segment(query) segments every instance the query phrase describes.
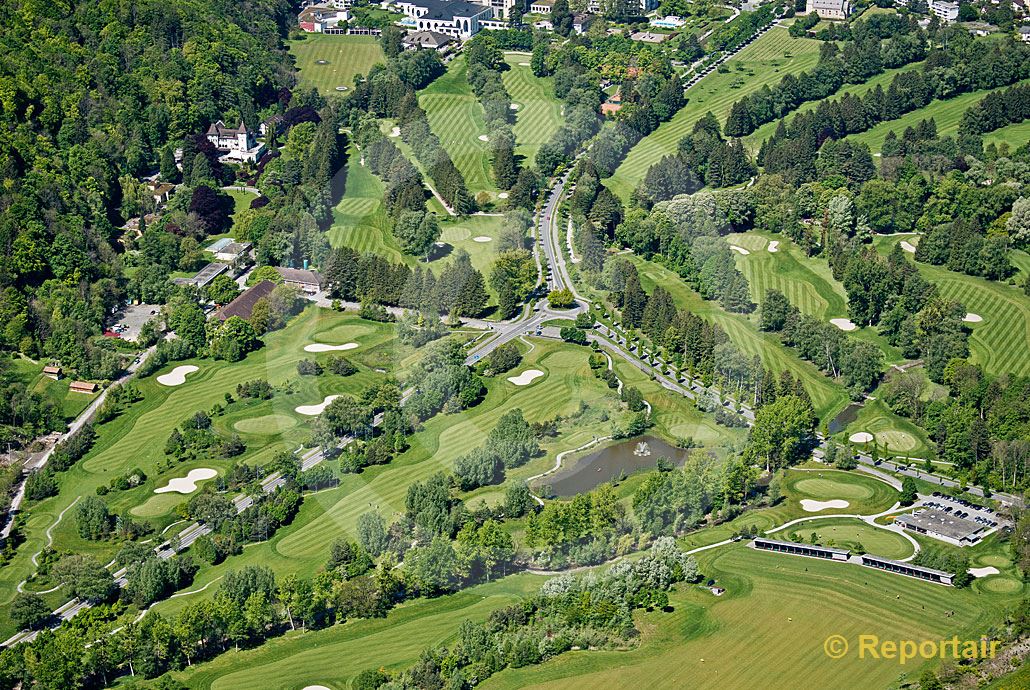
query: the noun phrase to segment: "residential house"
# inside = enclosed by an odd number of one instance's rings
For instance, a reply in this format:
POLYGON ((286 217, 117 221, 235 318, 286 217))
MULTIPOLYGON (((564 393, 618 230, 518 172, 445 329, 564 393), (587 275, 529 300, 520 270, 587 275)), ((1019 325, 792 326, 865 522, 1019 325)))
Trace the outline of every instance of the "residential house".
POLYGON ((73 381, 69 386, 69 392, 91 394, 96 393, 98 389, 98 385, 92 382, 78 381, 73 381))
POLYGON ((256 162, 264 151, 264 145, 256 142, 253 132, 246 127, 245 123, 241 121, 238 127, 234 128, 228 127, 220 120, 210 125, 206 135, 208 140, 220 151, 225 153, 221 160, 232 161, 247 161, 256 162))
POLYGON ((572 21, 573 30, 578 34, 584 34, 597 19, 596 15, 584 13, 580 13, 573 15, 573 23, 572 21))
POLYGON ((1019 27, 1017 31, 1017 35, 1021 41, 1026 42, 1030 42, 1030 25, 1025 25, 1019 27))
POLYGON ((847 18, 851 10, 850 3, 846 0, 807 0, 806 5, 806 15, 813 12, 823 19, 836 20, 843 20, 847 18))
POLYGON ((56 365, 46 365, 42 371, 43 375, 54 380, 60 380, 63 375, 63 371, 61 367, 56 365))
POLYGON ((421 48, 426 49, 431 49, 443 52, 453 43, 453 39, 448 35, 435 31, 416 31, 408 33, 402 40, 402 44, 406 50, 413 50, 421 48))
POLYGON ((554 4, 554 0, 534 0, 530 5, 530 12, 536 14, 550 14, 554 4))
POLYGON ((318 272, 312 270, 281 267, 276 267, 276 271, 283 277, 285 285, 297 288, 308 294, 316 294, 321 288, 322 278, 318 272))
POLYGON ((313 5, 303 9, 298 16, 298 23, 301 29, 310 33, 340 33, 337 28, 340 23, 349 20, 350 16, 349 12, 332 7, 319 5, 313 5))

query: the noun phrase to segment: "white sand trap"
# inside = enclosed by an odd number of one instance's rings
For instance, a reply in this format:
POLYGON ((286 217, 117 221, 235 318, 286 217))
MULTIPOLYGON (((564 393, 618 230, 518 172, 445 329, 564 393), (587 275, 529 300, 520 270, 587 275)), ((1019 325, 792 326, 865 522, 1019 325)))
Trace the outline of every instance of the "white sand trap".
POLYGON ((347 91, 349 87, 342 85, 335 87, 335 90, 340 92, 347 91))
POLYGON ((977 568, 970 568, 969 571, 973 576, 978 578, 996 574, 1000 572, 997 568, 989 566, 985 567, 977 568))
POLYGON ((487 142, 489 141, 489 137, 486 135, 479 135, 478 138, 480 141, 487 142))
POLYGON ((484 243, 491 242, 493 238, 486 236, 478 236, 473 238, 473 242, 474 241, 478 243, 484 243))
POLYGON ((742 255, 749 255, 750 251, 742 247, 735 245, 730 244, 730 248, 742 255))
POLYGON ((830 323, 837 327, 843 331, 853 331, 857 329, 857 327, 851 320, 844 318, 833 318, 835 319, 830 319, 830 323))
POLYGON ((915 253, 916 249, 912 244, 906 241, 901 241, 900 246, 903 250, 903 251, 911 253, 915 253))
POLYGON ((528 62, 519 62, 518 65, 521 66, 530 66, 530 63, 528 62))
POLYGON ((874 437, 871 433, 867 432, 858 432, 853 434, 849 438, 849 440, 854 443, 867 443, 872 441, 874 437))
POLYGON ((186 375, 198 371, 199 367, 192 365, 184 365, 176 367, 168 373, 157 377, 157 382, 166 386, 178 386, 184 384, 186 380, 186 375))
POLYGON ((969 323, 979 323, 983 321, 983 319, 980 315, 973 313, 968 313, 963 317, 963 321, 969 323))
POLYGON ((498 198, 503 199, 507 199, 510 195, 506 192, 501 192, 498 194, 498 198))
POLYGON ((841 499, 836 499, 824 501, 809 499, 802 499, 800 502, 802 508, 807 512, 818 512, 825 509, 840 509, 849 507, 849 502, 841 499))
POLYGON ((350 342, 339 345, 330 345, 322 343, 316 343, 310 344, 304 347, 305 352, 317 353, 335 351, 343 351, 355 349, 358 347, 358 343, 350 342))
POLYGON ((780 242, 776 240, 770 242, 767 248, 768 252, 774 253, 778 252, 778 247, 780 242))
POLYGON ((316 416, 322 413, 325 408, 334 400, 341 396, 338 395, 329 395, 321 403, 312 405, 304 405, 296 407, 295 411, 299 414, 307 416, 316 416))
POLYGON ((399 137, 401 133, 399 127, 395 126, 391 129, 391 131, 389 135, 391 137, 399 137))
POLYGON ((182 494, 188 494, 194 492, 197 488, 197 482, 213 478, 218 475, 214 469, 206 468, 198 468, 192 470, 184 477, 180 477, 171 479, 166 486, 155 489, 154 493, 159 494, 174 492, 182 494))
POLYGON ((513 103, 509 105, 511 110, 516 110, 520 109, 521 105, 516 103, 513 103))
POLYGON ((544 376, 544 372, 536 369, 529 369, 516 376, 508 377, 508 381, 518 386, 524 386, 531 383, 538 378, 544 376))
POLYGON ((318 685, 310 685, 305 687, 301 690, 332 690, 326 686, 318 685))

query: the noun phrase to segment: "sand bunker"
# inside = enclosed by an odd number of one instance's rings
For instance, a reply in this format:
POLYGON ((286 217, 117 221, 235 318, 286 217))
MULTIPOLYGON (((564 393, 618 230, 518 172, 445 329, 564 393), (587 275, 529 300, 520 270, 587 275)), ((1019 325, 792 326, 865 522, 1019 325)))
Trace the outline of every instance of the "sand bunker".
POLYGON ((916 249, 912 244, 906 241, 901 241, 900 246, 903 250, 903 251, 911 253, 915 253, 916 249))
POLYGON ((183 365, 176 367, 169 373, 158 376, 156 380, 159 384, 167 386, 179 386, 186 382, 186 375, 198 371, 199 367, 192 365, 183 365))
POLYGON ((304 405, 296 407, 295 411, 299 414, 307 416, 316 416, 322 413, 323 411, 331 402, 339 397, 339 395, 329 395, 321 403, 312 405, 304 405))
POLYGON ((858 432, 853 434, 849 438, 849 440, 854 443, 867 443, 872 441, 874 437, 871 433, 867 432, 858 432))
POLYGON ((851 320, 844 318, 833 318, 835 319, 830 319, 830 323, 837 327, 843 331, 853 331, 857 329, 857 327, 851 320))
POLYGON ((310 685, 305 687, 301 690, 332 690, 326 686, 318 685, 310 685))
POLYGON ((510 195, 506 192, 501 192, 498 194, 498 198, 503 199, 507 199, 510 195))
POLYGON ((807 512, 818 512, 825 509, 838 509, 849 507, 849 502, 841 499, 837 499, 822 501, 810 499, 802 499, 800 502, 802 508, 807 512))
POLYGON ((354 349, 358 347, 358 343, 350 342, 339 345, 330 345, 322 343, 316 343, 310 344, 304 347, 305 352, 317 353, 335 351, 344 351, 354 349))
POLYGON ((335 87, 335 90, 341 92, 348 90, 347 86, 342 85, 340 86, 335 87))
POLYGON ((487 236, 478 236, 473 238, 473 241, 480 243, 484 243, 492 241, 492 238, 487 236))
POLYGON ((975 568, 970 568, 969 571, 974 577, 983 577, 997 574, 1000 572, 997 568, 990 566, 985 567, 975 568))
POLYGON ((528 62, 519 62, 518 65, 521 66, 530 66, 530 63, 528 62))
POLYGON ((399 137, 401 133, 399 127, 395 126, 391 129, 391 131, 389 135, 391 137, 399 137))
POLYGON ((740 254, 745 255, 749 255, 750 251, 742 247, 735 245, 730 245, 730 248, 734 251, 738 252, 740 254))
POLYGON ((770 242, 767 248, 769 252, 774 253, 778 252, 779 241, 774 240, 770 242))
POLYGON ((980 315, 973 313, 968 313, 963 317, 963 321, 969 323, 979 323, 983 321, 983 319, 980 315))
POLYGON ((524 386, 531 383, 538 378, 544 376, 544 372, 536 369, 529 369, 516 376, 508 377, 508 381, 518 386, 524 386))
POLYGON ((510 104, 510 109, 513 110, 517 110, 521 107, 520 104, 515 103, 511 103, 513 104, 510 104))
POLYGON ((213 478, 218 475, 214 469, 206 468, 198 468, 192 470, 184 477, 174 478, 170 480, 166 486, 154 490, 154 494, 160 494, 172 492, 183 494, 187 494, 191 493, 197 489, 197 482, 213 478))
POLYGON ((489 137, 486 135, 479 135, 478 138, 480 141, 487 142, 489 141, 489 137))

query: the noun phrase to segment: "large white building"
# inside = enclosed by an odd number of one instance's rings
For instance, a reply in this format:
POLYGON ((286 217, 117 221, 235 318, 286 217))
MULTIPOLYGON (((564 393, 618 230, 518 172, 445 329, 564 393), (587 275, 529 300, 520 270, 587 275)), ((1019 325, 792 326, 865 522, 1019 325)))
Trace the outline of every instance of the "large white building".
POLYGON ((806 5, 806 15, 813 12, 823 19, 841 20, 846 19, 850 12, 850 3, 846 0, 807 0, 806 5))
POLYGON ((948 22, 953 22, 958 19, 959 9, 959 4, 956 2, 952 2, 945 0, 931 0, 929 7, 931 12, 943 21, 948 22))
POLYGON ((206 134, 207 139, 220 151, 226 154, 222 158, 231 161, 256 161, 264 151, 264 145, 256 142, 252 131, 241 121, 237 128, 231 128, 226 126, 222 120, 211 124, 206 134))
MULTIPOLYGON (((655 9, 660 5, 659 0, 639 0, 640 6, 640 15, 642 16, 655 9)), ((603 12, 602 1, 600 0, 589 0, 588 6, 587 8, 589 12, 596 14, 600 14, 603 12)))
POLYGON ((393 3, 397 8, 414 21, 413 29, 417 31, 433 31, 461 39, 470 38, 483 28, 482 23, 492 19, 494 15, 494 9, 487 5, 473 3, 462 0, 404 0, 393 3))

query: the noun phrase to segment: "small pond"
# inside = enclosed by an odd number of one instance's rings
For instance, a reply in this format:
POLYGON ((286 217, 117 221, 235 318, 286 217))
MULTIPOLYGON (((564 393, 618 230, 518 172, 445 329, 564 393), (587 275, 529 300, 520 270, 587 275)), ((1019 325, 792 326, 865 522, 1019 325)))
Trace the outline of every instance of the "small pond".
POLYGON ((862 409, 862 404, 858 403, 852 403, 847 406, 832 420, 828 423, 827 430, 832 435, 842 431, 852 422, 856 420, 860 410, 862 409))
POLYGON ((596 451, 576 460, 572 460, 570 465, 545 478, 538 484, 539 488, 550 487, 552 496, 568 497, 587 492, 604 483, 613 481, 641 470, 654 468, 659 457, 668 457, 677 466, 681 466, 689 454, 688 450, 677 448, 655 436, 645 436, 623 441, 596 451))

